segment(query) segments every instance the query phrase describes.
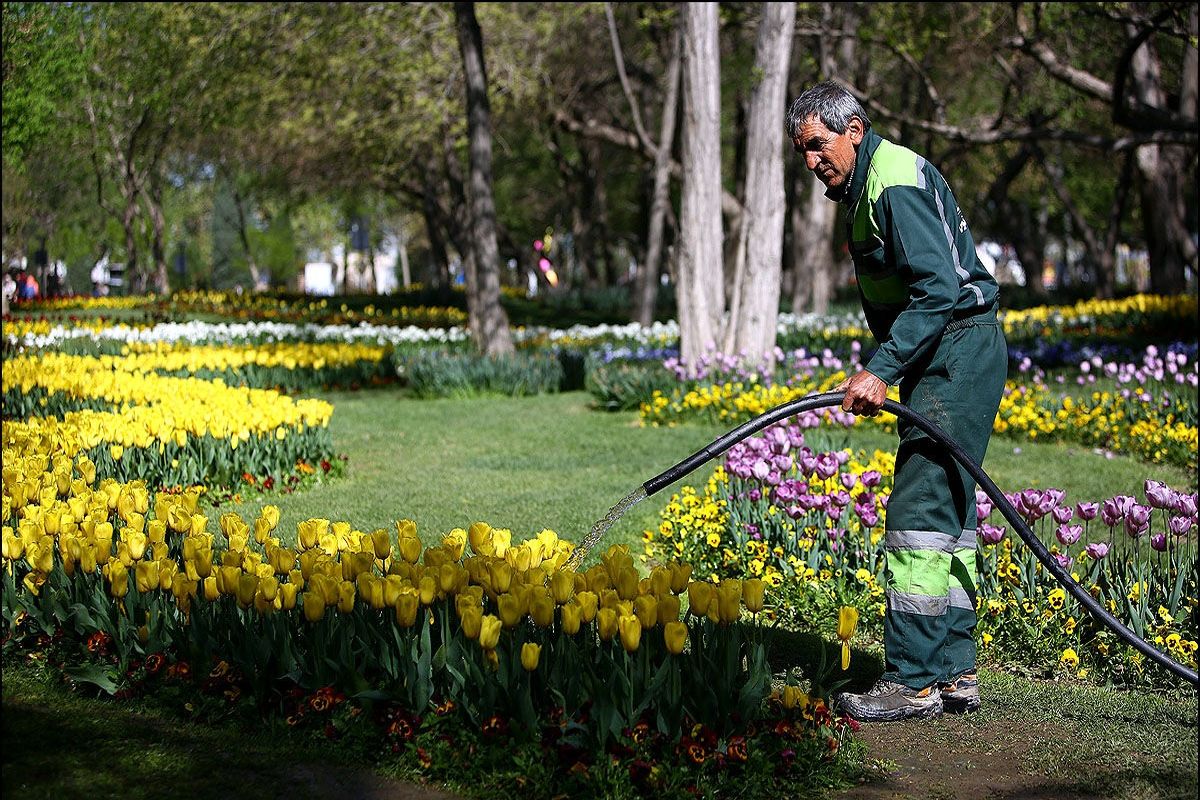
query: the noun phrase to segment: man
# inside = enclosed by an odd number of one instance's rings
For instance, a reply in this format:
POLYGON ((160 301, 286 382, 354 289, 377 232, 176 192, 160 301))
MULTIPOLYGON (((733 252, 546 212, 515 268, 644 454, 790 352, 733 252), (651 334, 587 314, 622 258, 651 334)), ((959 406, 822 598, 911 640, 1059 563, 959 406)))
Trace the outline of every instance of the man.
MULTIPOLYGON (((844 410, 870 416, 880 410, 890 384, 899 384, 901 402, 943 428, 977 463, 983 461, 1007 373, 1007 348, 996 317, 998 286, 976 259, 973 238, 945 179, 924 158, 875 134, 865 110, 849 91, 830 81, 810 88, 793 102, 785 122, 796 151, 827 189, 826 196, 843 206, 862 307, 879 348, 864 368, 842 383, 844 410)), ((901 421, 893 490, 886 510, 886 556, 885 673, 867 693, 839 695, 838 707, 860 721, 879 721, 936 716, 944 710, 973 711, 980 705, 975 669, 975 483, 950 455, 912 425, 901 421)))

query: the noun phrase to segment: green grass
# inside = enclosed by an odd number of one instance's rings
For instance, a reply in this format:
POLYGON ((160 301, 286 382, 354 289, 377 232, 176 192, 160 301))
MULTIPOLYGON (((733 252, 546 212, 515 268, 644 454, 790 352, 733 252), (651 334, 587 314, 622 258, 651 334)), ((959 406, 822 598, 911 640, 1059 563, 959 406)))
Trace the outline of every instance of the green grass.
MULTIPOLYGON (((397 519, 412 518, 425 542, 433 542, 449 530, 482 521, 512 530, 516 541, 548 528, 576 542, 616 503, 645 482, 726 431, 714 425, 688 424, 670 428, 640 427, 637 412, 603 413, 589 409, 590 395, 580 392, 524 398, 413 400, 399 392, 380 390, 320 394, 336 406, 330 427, 336 450, 350 457, 345 477, 297 494, 263 496, 251 491, 235 509, 249 520, 269 501, 281 507, 280 537, 293 542, 297 523, 311 517, 344 520, 363 531, 393 527, 397 519)), ((1109 460, 1078 446, 1022 442, 996 436, 983 466, 1003 491, 1052 486, 1066 489, 1068 501, 1103 499, 1116 493, 1139 494, 1145 477, 1154 477, 1180 489, 1189 485, 1183 469, 1145 465, 1124 456, 1109 460)), ((639 547, 642 529, 657 527, 657 513, 676 486, 634 506, 610 531, 605 541, 639 547)), ((863 427, 859 430, 823 429, 816 437, 857 448, 895 450, 895 435, 863 427)), ((680 483, 700 485, 712 469, 707 464, 680 483)))

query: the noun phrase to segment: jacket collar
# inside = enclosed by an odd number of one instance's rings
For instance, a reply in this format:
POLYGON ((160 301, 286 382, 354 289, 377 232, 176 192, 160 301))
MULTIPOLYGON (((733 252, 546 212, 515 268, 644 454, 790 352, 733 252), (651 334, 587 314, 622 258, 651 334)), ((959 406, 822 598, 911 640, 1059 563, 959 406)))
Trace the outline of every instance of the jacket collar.
POLYGON ((853 206, 861 195, 866 182, 871 160, 882 139, 873 129, 868 129, 865 133, 862 141, 856 149, 856 156, 854 168, 849 185, 844 192, 832 188, 826 191, 826 197, 832 200, 853 206))

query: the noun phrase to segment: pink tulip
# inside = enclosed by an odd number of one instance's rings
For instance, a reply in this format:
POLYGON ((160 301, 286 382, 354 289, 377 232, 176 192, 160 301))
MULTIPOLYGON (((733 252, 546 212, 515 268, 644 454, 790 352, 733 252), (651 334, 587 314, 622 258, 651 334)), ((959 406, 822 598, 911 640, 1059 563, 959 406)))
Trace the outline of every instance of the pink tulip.
POLYGON ((1158 552, 1164 552, 1167 548, 1167 539, 1165 534, 1157 533, 1159 534, 1153 534, 1150 538, 1151 547, 1158 552))
POLYGON ((1109 549, 1109 544, 1102 542, 1089 543, 1085 548, 1085 552, 1090 559, 1099 560, 1107 556, 1109 549))
POLYGON ((1056 536, 1059 542, 1066 546, 1070 546, 1078 541, 1082 534, 1083 530, 1082 526, 1061 524, 1056 530, 1056 536))
POLYGON ((997 544, 1003 539, 1006 532, 1006 528, 1002 526, 995 526, 988 524, 984 524, 979 527, 980 537, 988 544, 997 544))
POLYGON ((1097 516, 1099 509, 1099 504, 1095 502, 1082 502, 1076 505, 1075 509, 1079 517, 1085 521, 1090 521, 1097 516))
POLYGON ((1062 525, 1071 521, 1074 512, 1071 506, 1058 506, 1052 510, 1051 515, 1056 523, 1062 525))
POLYGON ((1182 536, 1187 534, 1195 524, 1194 519, 1184 516, 1173 516, 1169 518, 1168 525, 1172 533, 1177 536, 1182 536))
POLYGON ((1153 508, 1162 509, 1173 508, 1176 503, 1176 493, 1163 483, 1155 480, 1147 479, 1144 485, 1144 489, 1149 505, 1153 508))

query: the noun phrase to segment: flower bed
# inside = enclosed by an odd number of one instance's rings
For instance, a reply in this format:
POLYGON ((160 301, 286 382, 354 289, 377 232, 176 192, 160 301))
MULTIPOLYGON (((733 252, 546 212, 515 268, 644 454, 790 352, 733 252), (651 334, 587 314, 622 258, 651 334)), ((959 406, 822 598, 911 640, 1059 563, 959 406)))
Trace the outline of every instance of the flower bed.
MULTIPOLYGON (((770 603, 783 618, 808 626, 815 619, 828 630, 834 611, 843 604, 858 607, 867 626, 878 636, 884 607, 884 526, 894 461, 888 453, 815 452, 805 446, 801 425, 780 423, 730 449, 701 492, 685 487, 661 509, 659 529, 645 532, 646 560, 682 559, 710 580, 749 576, 762 577, 771 588, 770 603)), ((1147 481, 1145 505, 1128 495, 1071 506, 1060 490, 1030 490, 1012 495, 1014 503, 1081 585, 1139 633, 1194 669, 1196 665, 1197 575, 1196 497, 1147 481), (1101 525, 1091 522, 1102 508, 1101 525)), ((991 524, 991 502, 978 495, 982 555, 977 603, 981 649, 987 658, 1018 661, 1023 669, 1054 671, 1066 649, 1072 653, 1063 663, 1077 673, 1095 672, 1098 679, 1142 680, 1143 659, 1087 617, 1027 550, 1014 546, 1002 527, 991 524)))
POLYGON ((747 782, 765 791, 778 791, 818 772, 841 768, 836 756, 849 727, 831 715, 823 697, 794 685, 773 691, 763 630, 752 617, 763 609, 762 580, 696 581, 687 564, 662 564, 642 579, 624 548, 610 548, 599 564, 581 573, 561 569, 573 547, 548 530, 517 544, 509 532, 480 523, 448 533, 438 546, 423 548, 413 523, 402 519, 393 530, 358 531, 347 523, 314 518, 298 525, 295 548, 277 537, 278 509, 268 506, 251 522, 232 512, 220 516, 217 532, 198 510, 198 492, 153 492, 142 482, 94 481, 90 465, 61 456, 47 463, 26 463, 4 474, 3 607, 6 652, 52 651, 51 657, 69 678, 121 695, 149 689, 162 673, 180 680, 204 669, 199 691, 286 715, 290 725, 321 718, 337 734, 326 713, 342 703, 377 712, 388 745, 430 755, 442 734, 485 745, 511 737, 559 757, 552 773, 582 782, 613 779, 596 754, 616 755, 623 781, 668 794, 686 784, 747 782))

